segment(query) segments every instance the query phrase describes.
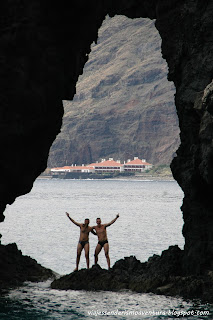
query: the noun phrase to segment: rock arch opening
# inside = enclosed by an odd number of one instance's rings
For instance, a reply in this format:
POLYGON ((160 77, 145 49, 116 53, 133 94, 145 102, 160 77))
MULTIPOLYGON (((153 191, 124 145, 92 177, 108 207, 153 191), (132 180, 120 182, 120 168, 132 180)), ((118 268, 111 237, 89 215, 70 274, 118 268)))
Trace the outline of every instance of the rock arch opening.
POLYGON ((91 50, 88 61, 84 67, 83 75, 79 77, 76 87, 76 94, 72 101, 64 101, 65 110, 62 131, 58 136, 51 149, 49 159, 49 166, 54 167, 77 165, 77 166, 86 165, 101 159, 110 158, 119 159, 123 161, 138 156, 156 165, 163 164, 169 165, 179 145, 179 129, 174 100, 175 89, 173 83, 167 80, 168 71, 166 61, 162 58, 161 49, 161 39, 152 19, 131 19, 120 15, 112 18, 107 16, 100 29, 97 44, 93 44, 91 50))
POLYGON ((49 157, 49 163, 51 167, 75 164, 79 165, 92 163, 98 160, 111 158, 118 159, 123 162, 136 156, 155 165, 169 165, 179 145, 179 129, 174 100, 175 89, 173 84, 167 80, 167 67, 166 62, 161 55, 161 40, 152 20, 148 19, 130 19, 124 16, 118 16, 111 18, 107 16, 99 31, 99 36, 97 44, 92 46, 88 61, 85 65, 83 75, 79 77, 73 101, 64 101, 65 110, 62 131, 58 136, 51 149, 49 157))
MULTIPOLYGON (((213 184, 213 161, 212 140, 213 136, 212 87, 213 64, 212 51, 213 28, 212 24, 213 6, 211 1, 165 1, 149 0, 139 1, 135 0, 129 1, 118 1, 88 2, 72 2, 72 11, 67 10, 66 6, 39 2, 35 5, 23 2, 23 6, 19 9, 19 2, 13 0, 9 10, 6 4, 3 9, 1 46, 2 52, 1 67, 3 79, 3 93, 1 97, 2 106, 1 111, 1 143, 4 153, 0 160, 2 173, 0 186, 1 200, 0 208, 2 213, 7 203, 11 204, 17 196, 29 192, 35 179, 46 166, 48 151, 60 128, 62 113, 62 99, 73 99, 77 77, 81 74, 93 41, 97 39, 97 32, 106 14, 113 16, 117 14, 132 18, 147 17, 156 20, 156 26, 162 39, 162 53, 169 66, 169 79, 174 82, 176 89, 175 102, 179 119, 181 144, 172 163, 172 170, 175 178, 181 186, 185 194, 183 206, 184 234, 186 241, 184 252, 184 262, 185 272, 198 273, 213 269, 213 214, 212 190, 213 184)), ((0 220, 4 218, 1 213, 0 220)))

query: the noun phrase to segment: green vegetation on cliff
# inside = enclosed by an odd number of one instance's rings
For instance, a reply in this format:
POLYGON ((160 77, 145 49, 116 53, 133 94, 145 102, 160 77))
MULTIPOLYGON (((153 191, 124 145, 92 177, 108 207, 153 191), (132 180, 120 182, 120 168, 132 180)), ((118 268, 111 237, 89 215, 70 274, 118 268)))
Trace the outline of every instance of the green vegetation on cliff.
POLYGON ((154 175, 163 176, 161 177, 166 176, 172 176, 172 173, 170 167, 167 165, 158 165, 160 166, 156 166, 152 167, 149 171, 146 172, 149 173, 150 175, 154 175))

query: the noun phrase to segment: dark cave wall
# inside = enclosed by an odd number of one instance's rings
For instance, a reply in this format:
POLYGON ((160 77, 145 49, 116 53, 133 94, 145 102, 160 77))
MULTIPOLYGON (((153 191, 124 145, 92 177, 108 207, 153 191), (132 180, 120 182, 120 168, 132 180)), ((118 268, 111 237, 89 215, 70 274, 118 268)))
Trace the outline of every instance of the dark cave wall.
POLYGON ((180 2, 166 19, 166 17, 158 18, 156 24, 163 40, 162 45, 163 58, 166 58, 169 68, 169 79, 175 82, 176 92, 175 102, 179 119, 181 144, 177 152, 177 156, 173 161, 171 167, 175 178, 183 189, 185 195, 182 208, 184 221, 183 234, 185 238, 185 254, 184 263, 186 267, 186 272, 194 272, 198 273, 205 269, 213 269, 213 261, 213 203, 211 197, 213 186, 213 178, 212 174, 213 162, 213 146, 212 142, 213 134, 213 123, 212 110, 210 106, 212 102, 212 85, 208 86, 212 82, 213 70, 212 43, 213 35, 213 23, 212 19, 213 9, 213 1, 208 1, 204 3, 201 1, 185 1, 183 5, 180 2), (166 27, 165 23, 166 21, 171 28, 166 27))
POLYGON ((162 53, 169 66, 169 78, 176 85, 176 95, 175 99, 181 132, 181 144, 171 165, 174 176, 184 191, 185 195, 182 209, 184 221, 183 233, 186 240, 184 261, 185 271, 191 273, 213 268, 213 206, 211 198, 213 179, 213 103, 212 86, 207 87, 211 82, 213 73, 212 52, 213 27, 212 23, 213 1, 189 0, 149 0, 121 0, 116 2, 111 0, 73 1, 61 1, 56 4, 49 1, 8 0, 0 3, 0 48, 0 65, 2 84, 0 116, 1 135, 0 136, 2 155, 0 159, 1 175, 0 189, 1 201, 0 208, 2 221, 4 209, 7 203, 12 203, 17 196, 29 192, 36 177, 45 169, 50 146, 60 130, 63 112, 62 101, 72 99, 75 92, 75 85, 87 59, 91 43, 97 39, 97 32, 106 14, 110 15, 123 14, 131 18, 140 17, 148 17, 156 20, 156 26, 162 38, 162 53))
POLYGON ((63 113, 62 99, 72 99, 75 93, 75 87, 79 74, 82 74, 84 65, 87 61, 91 43, 97 39, 97 32, 106 14, 102 10, 103 4, 99 1, 93 1, 89 3, 82 1, 72 1, 72 7, 69 11, 68 2, 64 1, 56 4, 50 1, 7 0, 0 3, 0 57, 1 89, 0 128, 1 132, 0 139, 1 150, 0 165, 1 171, 0 194, 0 221, 4 220, 3 212, 7 203, 11 204, 17 196, 30 192, 34 181, 37 177, 46 167, 49 149, 56 136, 60 131, 63 113))
POLYGON ((169 70, 168 79, 174 82, 176 89, 175 102, 179 120, 181 144, 173 161, 171 167, 174 177, 184 191, 184 199, 182 208, 184 221, 183 234, 185 238, 184 259, 185 273, 201 273, 205 270, 213 270, 213 203, 212 199, 213 181, 213 81, 213 57, 212 53, 213 27, 213 1, 179 1, 175 0, 151 1, 147 6, 140 5, 143 1, 139 2, 129 10, 123 10, 128 17, 133 18, 142 16, 145 11, 150 18, 156 18, 156 26, 162 39, 162 54, 168 64, 169 70))

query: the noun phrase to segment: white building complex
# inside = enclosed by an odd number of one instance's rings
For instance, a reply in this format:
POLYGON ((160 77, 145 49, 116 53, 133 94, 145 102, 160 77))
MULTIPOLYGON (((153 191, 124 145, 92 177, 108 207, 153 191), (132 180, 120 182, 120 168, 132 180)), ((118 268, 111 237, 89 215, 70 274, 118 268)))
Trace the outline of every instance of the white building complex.
POLYGON ((99 163, 94 163, 89 165, 89 166, 93 166, 95 173, 108 173, 123 172, 124 170, 123 164, 120 163, 120 161, 114 161, 113 158, 109 158, 109 160, 101 159, 103 160, 99 163))
POLYGON ((102 159, 102 161, 100 162, 79 166, 76 165, 68 166, 53 168, 51 170, 52 175, 65 175, 68 173, 98 173, 102 174, 106 173, 110 173, 133 172, 131 173, 138 172, 143 172, 152 168, 152 164, 148 163, 145 159, 139 159, 138 157, 134 157, 134 161, 129 159, 125 164, 125 161, 122 165, 119 160, 116 161, 112 159, 114 158, 109 158, 109 160, 102 159))
POLYGON ((124 164, 124 171, 131 172, 142 172, 148 170, 150 170, 152 168, 152 164, 148 163, 145 159, 142 159, 142 160, 137 157, 134 157, 134 160, 128 160, 127 163, 124 164))
POLYGON ((52 175, 56 175, 61 174, 61 176, 64 172, 64 174, 69 173, 95 173, 95 171, 94 167, 86 166, 82 165, 82 166, 71 165, 73 166, 68 166, 52 168, 51 171, 52 175))

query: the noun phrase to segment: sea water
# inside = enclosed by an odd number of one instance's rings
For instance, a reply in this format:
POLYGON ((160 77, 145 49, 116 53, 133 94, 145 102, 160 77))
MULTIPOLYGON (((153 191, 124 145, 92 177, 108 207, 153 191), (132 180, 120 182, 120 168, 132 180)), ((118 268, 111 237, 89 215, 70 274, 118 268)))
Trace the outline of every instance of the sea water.
MULTIPOLYGON (((84 222, 84 218, 90 218, 90 226, 95 225, 96 218, 100 217, 103 223, 109 223, 119 212, 120 218, 107 229, 109 241, 111 265, 120 259, 132 255, 143 262, 154 254, 159 254, 171 245, 178 245, 183 249, 184 241, 181 230, 183 225, 182 214, 180 209, 183 197, 183 193, 175 181, 113 180, 72 180, 38 179, 30 193, 17 199, 14 204, 6 209, 4 223, 0 225, 0 232, 2 236, 2 244, 16 242, 22 253, 36 259, 38 263, 51 269, 61 275, 72 272, 75 267, 76 251, 79 235, 79 228, 68 219, 65 212, 69 212, 70 216, 78 222, 84 222)), ((131 292, 127 290, 120 292, 91 292, 70 290, 66 291, 54 290, 50 288, 50 280, 42 283, 26 283, 21 287, 11 291, 0 300, 0 319, 105 319, 162 319, 187 317, 189 319, 212 319, 211 306, 196 304, 191 301, 185 301, 180 298, 174 298, 149 294, 140 294, 131 292)), ((94 252, 98 237, 90 234, 90 266, 94 261, 94 252)), ((103 251, 99 256, 99 263, 102 268, 108 268, 103 251)), ((83 251, 80 262, 79 269, 87 267, 83 251)))

